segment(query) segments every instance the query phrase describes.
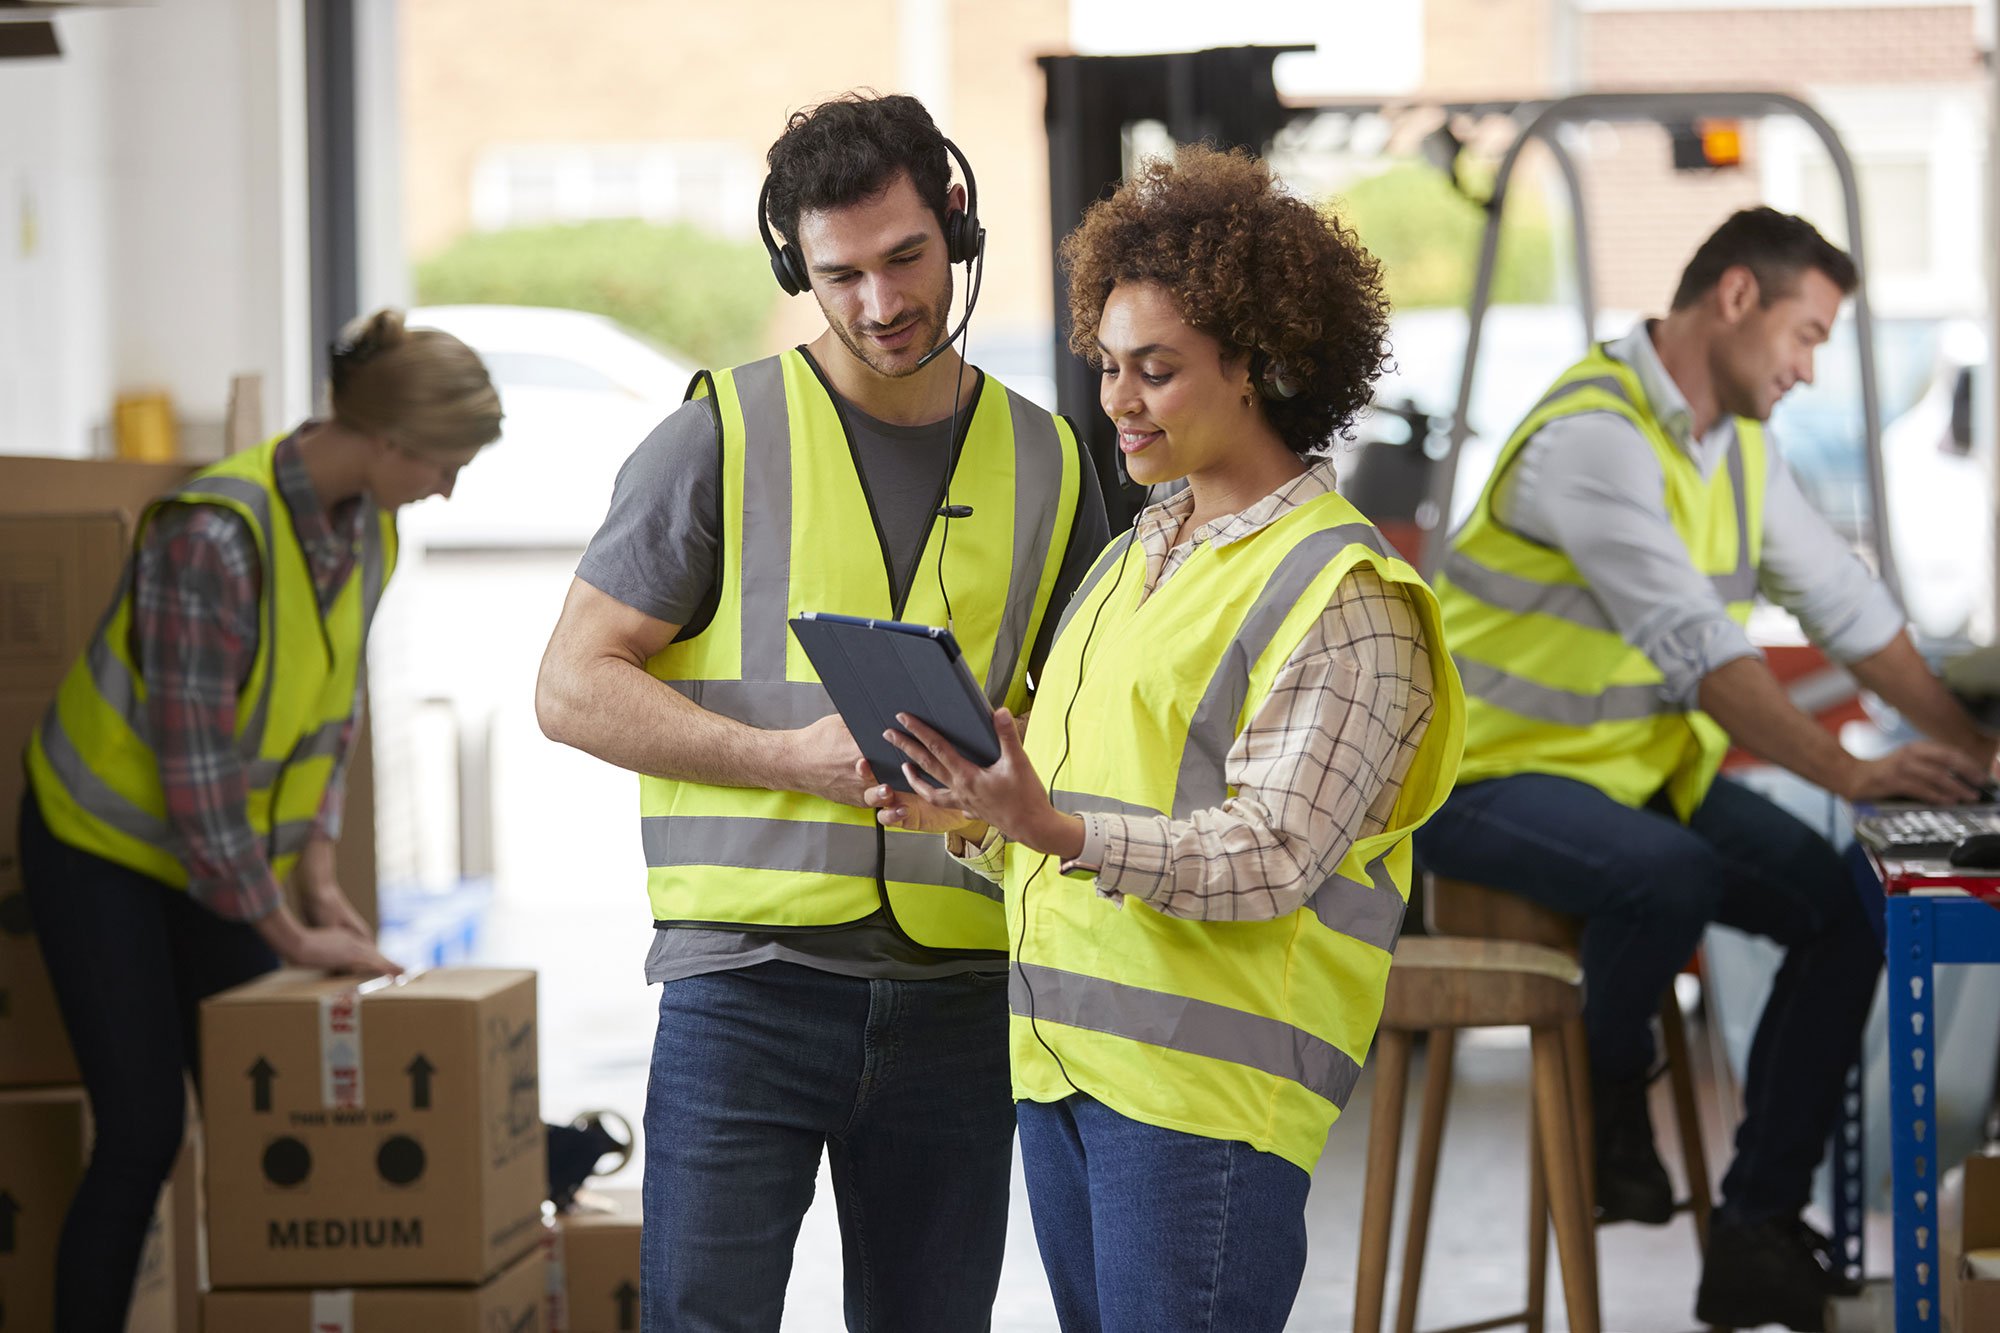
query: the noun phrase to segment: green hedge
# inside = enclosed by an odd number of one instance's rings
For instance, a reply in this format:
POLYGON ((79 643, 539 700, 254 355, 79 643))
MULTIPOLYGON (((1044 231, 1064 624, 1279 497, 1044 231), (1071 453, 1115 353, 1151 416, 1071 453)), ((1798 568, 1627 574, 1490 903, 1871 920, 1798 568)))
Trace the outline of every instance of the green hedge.
MULTIPOLYGON (((1479 253, 1485 211, 1460 194, 1440 172, 1422 162, 1404 162, 1355 183, 1337 201, 1337 210, 1384 265, 1385 282, 1395 309, 1463 305, 1468 301, 1479 253)), ((1556 299, 1551 225, 1533 189, 1517 188, 1511 192, 1503 228, 1493 298, 1496 303, 1543 303, 1556 299)))
POLYGON ((764 332, 777 292, 759 244, 723 239, 686 224, 659 225, 636 220, 607 220, 467 234, 415 268, 417 298, 421 304, 504 304, 568 308, 604 314, 700 364, 731 366, 761 352, 764 332))

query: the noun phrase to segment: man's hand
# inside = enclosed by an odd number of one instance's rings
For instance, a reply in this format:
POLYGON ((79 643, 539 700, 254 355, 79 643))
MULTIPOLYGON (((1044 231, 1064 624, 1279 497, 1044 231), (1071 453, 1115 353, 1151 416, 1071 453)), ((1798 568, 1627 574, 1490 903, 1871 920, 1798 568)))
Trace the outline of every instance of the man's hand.
MULTIPOLYGON (((868 786, 864 793, 866 804, 877 811, 878 822, 887 827, 922 833, 960 834, 967 842, 983 842, 985 827, 961 809, 933 804, 919 795, 904 792, 886 784, 868 786)), ((864 782, 873 783, 873 772, 863 759, 857 766, 857 773, 864 782)))
POLYGON ((784 733, 785 771, 781 787, 858 807, 867 807, 866 788, 873 784, 873 777, 847 727, 838 714, 830 714, 803 728, 784 733))
POLYGON ((1988 779, 1988 771, 1980 762, 1955 747, 1919 739, 1879 759, 1870 761, 1854 760, 1840 794, 1851 801, 1912 800, 1941 805, 1963 804, 1977 799, 1980 785, 1988 779))

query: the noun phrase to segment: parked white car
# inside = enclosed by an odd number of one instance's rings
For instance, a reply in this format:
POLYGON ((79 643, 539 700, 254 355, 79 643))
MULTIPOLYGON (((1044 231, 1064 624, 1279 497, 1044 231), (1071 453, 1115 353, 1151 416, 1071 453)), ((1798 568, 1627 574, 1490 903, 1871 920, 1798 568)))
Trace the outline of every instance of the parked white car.
POLYGON ((413 505, 401 517, 403 536, 430 549, 583 548, 602 521, 619 467, 658 422, 682 401, 694 367, 606 317, 565 309, 466 305, 410 309, 408 324, 439 328, 462 339, 484 358, 501 397, 505 417, 502 436, 464 470, 450 502, 413 505))

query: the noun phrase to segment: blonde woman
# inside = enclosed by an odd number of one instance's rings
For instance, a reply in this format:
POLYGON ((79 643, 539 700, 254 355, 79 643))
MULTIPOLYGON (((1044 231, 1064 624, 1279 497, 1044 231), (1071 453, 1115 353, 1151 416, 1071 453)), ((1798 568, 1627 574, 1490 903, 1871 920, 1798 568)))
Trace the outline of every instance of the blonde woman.
POLYGON ((122 1330, 148 1220, 183 1137, 183 1070, 197 1074, 197 1015, 200 999, 285 964, 362 972, 396 972, 341 889, 333 870, 344 769, 353 734, 368 624, 396 559, 395 509, 433 495, 449 497, 458 471, 500 432, 500 401, 478 356, 452 335, 405 327, 399 311, 383 310, 354 323, 333 350, 329 415, 200 472, 146 510, 116 600, 31 740, 19 831, 27 898, 97 1124, 95 1149, 64 1226, 57 1265, 57 1326, 64 1330, 122 1330), (287 908, 279 886, 295 874, 304 920, 287 908))

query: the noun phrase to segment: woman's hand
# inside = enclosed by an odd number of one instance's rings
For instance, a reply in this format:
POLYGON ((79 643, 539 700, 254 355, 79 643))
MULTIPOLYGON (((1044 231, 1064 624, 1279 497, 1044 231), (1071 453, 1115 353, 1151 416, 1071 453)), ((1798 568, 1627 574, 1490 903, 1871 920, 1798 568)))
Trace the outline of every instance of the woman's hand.
POLYGON ((283 962, 289 965, 335 972, 400 975, 404 969, 378 951, 370 938, 343 928, 304 925, 283 905, 254 923, 256 930, 283 962))
POLYGON ((309 841, 301 855, 297 873, 302 906, 308 921, 315 927, 346 932, 372 944, 373 934, 346 896, 338 882, 335 866, 335 845, 327 839, 315 837, 309 841))
POLYGON ((962 811, 968 819, 997 827, 1006 838, 1039 852, 1071 859, 1081 853, 1084 840, 1083 820, 1055 809, 1022 748, 1016 722, 1004 708, 993 716, 1001 753, 997 762, 983 768, 965 757, 940 733, 907 713, 896 716, 904 731, 888 730, 884 736, 910 760, 902 767, 917 799, 902 802, 907 809, 919 800, 936 809, 962 811), (919 768, 943 779, 943 787, 923 780, 919 768))

